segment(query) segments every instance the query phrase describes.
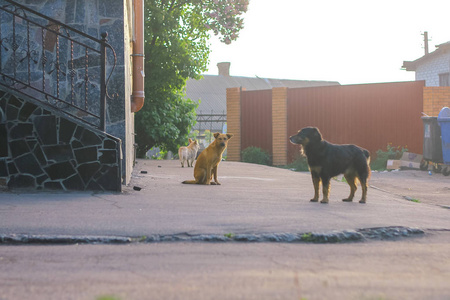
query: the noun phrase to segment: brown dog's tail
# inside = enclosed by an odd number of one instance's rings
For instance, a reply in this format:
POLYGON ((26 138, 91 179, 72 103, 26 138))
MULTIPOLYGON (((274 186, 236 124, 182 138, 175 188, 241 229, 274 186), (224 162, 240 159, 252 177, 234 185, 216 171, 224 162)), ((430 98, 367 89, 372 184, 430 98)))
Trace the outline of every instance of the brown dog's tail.
POLYGON ((186 180, 181 183, 185 184, 197 184, 197 181, 195 180, 186 180))

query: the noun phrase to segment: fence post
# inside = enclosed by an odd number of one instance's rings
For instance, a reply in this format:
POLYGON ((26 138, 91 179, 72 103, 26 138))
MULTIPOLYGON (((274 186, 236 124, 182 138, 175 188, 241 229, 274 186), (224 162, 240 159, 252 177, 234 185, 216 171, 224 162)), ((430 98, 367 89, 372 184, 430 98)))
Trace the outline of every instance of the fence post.
POLYGON ((227 133, 230 133, 234 135, 230 141, 228 145, 227 154, 227 160, 232 161, 241 161, 241 98, 242 88, 227 88, 226 92, 227 106, 227 133))
POLYGON ((100 74, 100 126, 99 126, 102 131, 106 131, 106 46, 108 33, 106 32, 105 32, 101 34, 102 40, 101 46, 100 63, 101 67, 100 74))
POLYGON ((279 88, 273 88, 272 91, 272 146, 273 152, 272 163, 274 166, 285 165, 287 164, 287 146, 288 142, 287 129, 287 87, 281 87, 279 88))

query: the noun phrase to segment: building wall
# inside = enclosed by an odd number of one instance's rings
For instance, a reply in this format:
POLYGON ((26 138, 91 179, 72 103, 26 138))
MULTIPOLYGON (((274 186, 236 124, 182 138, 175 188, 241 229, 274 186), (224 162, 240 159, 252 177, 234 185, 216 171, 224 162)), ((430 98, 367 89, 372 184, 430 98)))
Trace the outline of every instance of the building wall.
POLYGON ((425 80, 425 86, 439 86, 439 74, 445 73, 449 73, 450 57, 450 53, 447 53, 431 58, 426 62, 417 67, 415 74, 416 81, 425 80))
POLYGON ((439 113, 443 107, 450 107, 450 87, 424 87, 423 92, 423 112, 429 116, 437 117, 439 113))
MULTIPOLYGON (((107 119, 106 132, 122 140, 123 164, 123 175, 124 183, 129 183, 134 160, 134 116, 130 110, 132 81, 131 74, 131 67, 132 11, 131 0, 36 0, 32 1, 26 0, 15 0, 19 3, 70 26, 99 39, 104 32, 108 33, 108 41, 115 51, 117 62, 108 85, 107 90, 112 99, 107 99, 107 119)), ((108 51, 107 77, 110 73, 114 62, 112 53, 108 51)))

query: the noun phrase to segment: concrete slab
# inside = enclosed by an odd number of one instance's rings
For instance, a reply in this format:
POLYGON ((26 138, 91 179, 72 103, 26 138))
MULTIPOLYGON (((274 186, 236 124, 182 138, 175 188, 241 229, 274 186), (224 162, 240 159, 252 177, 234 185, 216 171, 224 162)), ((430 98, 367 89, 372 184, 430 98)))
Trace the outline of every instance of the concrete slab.
MULTIPOLYGON (((19 234, 56 236, 61 235, 84 236, 117 236, 138 237, 156 235, 245 234, 327 232, 391 226, 401 226, 425 229, 450 229, 449 210, 438 206, 407 201, 400 195, 369 188, 367 204, 345 203, 340 200, 350 193, 346 183, 333 180, 329 205, 309 202, 313 192, 310 175, 273 167, 233 162, 221 162, 219 169, 220 186, 184 185, 181 181, 193 178, 193 168, 181 168, 179 161, 139 160, 130 183, 121 194, 103 193, 0 193, 0 234, 19 234), (141 187, 140 191, 134 190, 133 187, 141 187)), ((356 197, 361 197, 359 188, 356 197)))

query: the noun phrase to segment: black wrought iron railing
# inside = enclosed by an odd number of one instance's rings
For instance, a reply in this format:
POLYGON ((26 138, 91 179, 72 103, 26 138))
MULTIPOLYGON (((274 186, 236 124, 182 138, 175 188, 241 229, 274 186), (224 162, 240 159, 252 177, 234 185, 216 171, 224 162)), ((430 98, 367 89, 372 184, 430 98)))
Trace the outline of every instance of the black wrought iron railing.
POLYGON ((9 0, 0 0, 0 84, 34 99, 46 105, 57 109, 79 120, 104 131, 106 123, 106 97, 111 98, 107 92, 107 85, 116 64, 116 56, 113 48, 107 43, 107 33, 102 33, 102 39, 98 39, 13 1, 9 0), (108 64, 112 59, 114 63, 108 64), (109 75, 107 80, 107 68, 109 75))

